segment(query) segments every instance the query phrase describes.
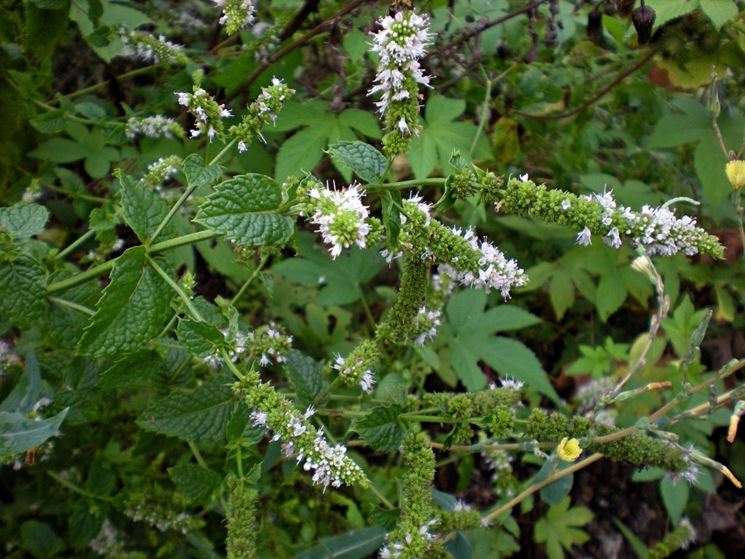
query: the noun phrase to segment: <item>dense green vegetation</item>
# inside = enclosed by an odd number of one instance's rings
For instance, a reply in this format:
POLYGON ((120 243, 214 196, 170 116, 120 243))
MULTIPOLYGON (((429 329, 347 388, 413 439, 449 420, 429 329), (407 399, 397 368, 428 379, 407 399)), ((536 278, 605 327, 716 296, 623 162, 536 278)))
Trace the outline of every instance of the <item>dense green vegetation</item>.
POLYGON ((2 0, 0 14, 0 540, 4 557, 386 558, 601 557, 727 557, 743 552, 741 479, 745 478, 745 444, 737 428, 743 404, 745 273, 741 192, 745 184, 745 4, 734 0, 455 0, 451 1, 199 0, 2 0))

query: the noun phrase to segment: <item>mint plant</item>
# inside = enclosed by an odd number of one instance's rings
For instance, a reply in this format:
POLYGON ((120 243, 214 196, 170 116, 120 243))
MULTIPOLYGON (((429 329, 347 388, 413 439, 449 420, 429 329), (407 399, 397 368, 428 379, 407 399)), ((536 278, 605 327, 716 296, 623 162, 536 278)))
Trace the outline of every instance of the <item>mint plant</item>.
MULTIPOLYGON (((695 530, 683 514, 689 502, 688 483, 715 492, 714 475, 741 489, 739 477, 707 439, 714 427, 728 424, 727 441, 735 442, 745 391, 737 376, 745 361, 735 356, 716 366, 701 357, 714 314, 679 296, 683 279, 713 288, 719 315, 734 319, 744 285, 708 215, 687 215, 679 206, 708 204, 672 190, 664 203, 623 201, 611 187, 577 194, 569 181, 540 180, 542 169, 505 168, 490 150, 504 139, 487 137, 497 77, 484 59, 478 65, 485 84, 475 124, 456 120, 467 107, 437 81, 449 50, 490 28, 460 28, 448 45, 437 45, 445 4, 411 7, 411 3, 222 1, 189 7, 178 17, 219 24, 183 30, 178 44, 164 34, 187 26, 157 2, 142 11, 134 6, 91 0, 86 11, 66 3, 29 3, 2 34, 21 33, 42 24, 37 13, 67 12, 79 30, 59 29, 109 63, 116 56, 148 64, 110 78, 112 88, 134 79, 125 97, 96 85, 54 95, 18 70, 3 71, 2 79, 28 98, 33 129, 49 137, 28 151, 40 163, 9 189, 0 212, 0 479, 12 498, 1 531, 10 557, 299 557, 461 558, 506 555, 519 551, 520 528, 513 515, 545 502, 532 538, 556 558, 589 541, 590 508, 571 504, 575 473, 601 460, 618 461, 658 484, 672 526, 646 549, 619 519, 616 523, 635 548, 660 557, 695 540, 695 530), (286 56, 301 66, 321 34, 334 35, 351 12, 343 41, 354 63, 335 57, 340 80, 324 87, 279 62, 286 56), (540 350, 532 335, 568 314, 580 345, 565 344, 573 359, 540 350), (554 262, 497 226, 502 223, 546 243, 556 235, 565 253, 554 262), (252 49, 266 32, 288 42, 317 11, 320 23, 266 57, 252 49), (621 310, 629 293, 645 320, 613 329, 608 318, 621 310), (571 402, 553 361, 564 361, 567 375, 587 377, 571 402), (490 497, 478 504, 465 501, 479 466, 490 497), (727 262, 735 272, 706 269, 706 262, 727 262), (538 306, 530 302, 544 284, 549 298, 538 306), (575 310, 575 287, 591 311, 575 310)), ((539 10, 547 47, 558 42, 561 2, 538 2, 529 12, 529 52, 536 56, 539 10)), ((719 169, 732 185, 732 213, 741 233, 742 150, 728 152, 716 109, 712 119, 729 161, 719 169)), ((633 17, 640 49, 664 47, 650 32, 656 13, 643 2, 633 17)), ((701 8, 720 28, 731 18, 702 1, 701 8)), ((620 22, 606 30, 620 46, 625 36, 620 22)), ((528 71, 522 76, 527 90, 542 78, 528 71)), ((527 12, 523 8, 498 18, 500 24, 527 12)), ((12 58, 16 43, 4 42, 5 56, 12 58)), ((491 135, 514 129, 502 122, 491 135)), ((489 3, 472 3, 491 16, 489 3)))

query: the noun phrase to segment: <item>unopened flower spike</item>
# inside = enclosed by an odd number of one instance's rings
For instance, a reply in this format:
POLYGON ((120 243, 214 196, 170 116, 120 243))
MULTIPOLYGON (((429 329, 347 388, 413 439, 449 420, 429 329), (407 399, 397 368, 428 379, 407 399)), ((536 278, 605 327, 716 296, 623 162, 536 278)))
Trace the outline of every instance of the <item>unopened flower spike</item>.
POLYGON ((406 150, 408 139, 413 135, 418 135, 420 127, 418 123, 419 109, 419 85, 429 86, 429 79, 418 61, 424 56, 431 37, 428 18, 407 10, 399 12, 392 16, 383 17, 379 20, 380 30, 374 33, 372 50, 380 56, 374 85, 369 91, 369 95, 381 95, 380 99, 376 103, 378 110, 384 121, 385 133, 383 140, 384 151, 390 158, 406 150))
POLYGON ((170 139, 177 138, 182 139, 186 136, 183 129, 174 119, 159 115, 145 117, 130 117, 127 121, 125 129, 125 134, 128 139, 134 139, 139 135, 151 138, 163 138, 170 139))
POLYGON ((222 15, 219 20, 220 24, 225 26, 226 32, 231 35, 244 28, 252 24, 255 20, 255 6, 253 0, 212 0, 217 7, 222 8, 222 15))
POLYGON ((174 177, 178 171, 182 162, 181 158, 175 155, 161 158, 150 164, 147 168, 147 173, 143 179, 143 181, 147 186, 156 187, 160 185, 164 182, 174 177))
POLYGON ((356 347, 350 354, 345 357, 337 355, 331 367, 336 370, 344 383, 350 386, 357 385, 365 392, 372 392, 375 385, 375 380, 374 369, 380 358, 380 353, 376 343, 372 340, 366 340, 356 347))
POLYGON ((171 63, 186 64, 189 60, 183 51, 183 46, 169 41, 162 35, 157 37, 149 33, 140 31, 129 31, 123 28, 119 31, 122 46, 121 56, 140 60, 144 62, 156 64, 159 63, 171 63))
POLYGON ((195 123, 194 127, 190 132, 191 138, 196 138, 202 135, 206 135, 210 142, 217 136, 222 136, 224 128, 221 119, 231 117, 232 113, 222 104, 218 104, 210 94, 198 85, 195 85, 192 93, 184 92, 176 92, 179 104, 187 108, 195 119, 195 123))
POLYGON ((285 82, 275 77, 270 85, 262 88, 261 92, 257 98, 248 108, 240 123, 230 127, 229 134, 238 140, 237 148, 239 152, 244 153, 257 135, 265 143, 261 130, 268 125, 275 123, 277 115, 287 100, 294 95, 295 91, 287 86, 285 82))

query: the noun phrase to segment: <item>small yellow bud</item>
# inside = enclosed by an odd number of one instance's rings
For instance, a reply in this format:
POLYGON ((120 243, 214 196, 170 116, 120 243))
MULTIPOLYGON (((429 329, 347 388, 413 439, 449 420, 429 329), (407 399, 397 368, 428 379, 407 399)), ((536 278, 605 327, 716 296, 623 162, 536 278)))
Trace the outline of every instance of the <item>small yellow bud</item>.
POLYGON ((560 459, 566 462, 573 462, 579 457, 582 452, 582 449, 579 443, 579 439, 564 437, 557 447, 557 453, 560 459))
POLYGON ((734 190, 739 190, 745 187, 745 161, 741 160, 731 160, 726 165, 726 175, 734 190))

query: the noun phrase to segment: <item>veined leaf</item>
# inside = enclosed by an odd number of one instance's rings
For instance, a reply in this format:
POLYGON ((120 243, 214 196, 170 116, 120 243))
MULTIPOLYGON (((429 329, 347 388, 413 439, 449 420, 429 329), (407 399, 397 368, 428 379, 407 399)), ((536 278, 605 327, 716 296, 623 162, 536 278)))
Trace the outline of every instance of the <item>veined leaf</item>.
POLYGON ((24 253, 13 260, 0 262, 0 318, 25 327, 30 325, 43 314, 46 308, 46 271, 41 263, 24 253))
POLYGON ((9 457, 40 445, 48 439, 56 434, 68 411, 68 407, 52 417, 39 421, 31 419, 20 413, 12 412, 0 412, 0 456, 9 457))
MULTIPOLYGON (((140 241, 144 243, 148 241, 167 214, 168 210, 166 202, 160 197, 156 191, 143 185, 127 175, 121 174, 119 178, 122 188, 122 213, 127 224, 135 233, 140 241)), ((166 227, 164 238, 170 233, 172 237, 173 226, 170 222, 166 227)))
POLYGON ((189 393, 176 392, 163 399, 152 402, 138 420, 138 424, 144 429, 186 440, 199 441, 219 441, 223 439, 225 429, 236 406, 236 399, 226 379, 215 378, 189 393))
POLYGON ((277 211, 282 201, 282 193, 280 185, 269 177, 256 174, 248 174, 235 177, 218 185, 217 189, 201 204, 195 221, 226 235, 230 239, 245 245, 281 244, 289 239, 293 231, 293 223, 291 219, 277 211))
POLYGON ((378 550, 384 542, 386 530, 381 527, 367 527, 353 530, 341 535, 322 539, 316 546, 297 555, 294 559, 365 559, 378 550))
POLYGON ((296 400, 300 406, 306 406, 312 403, 315 398, 329 385, 324 377, 322 371, 323 367, 321 363, 308 356, 296 350, 291 350, 286 357, 285 366, 288 377, 294 389, 296 400))
POLYGON ((328 152, 337 168, 346 167, 357 175, 362 180, 369 183, 380 181, 387 168, 387 161, 384 155, 374 147, 364 142, 356 141, 349 142, 345 141, 333 144, 329 147, 328 152))
POLYGON ((80 353, 96 356, 102 356, 139 349, 146 343, 159 334, 172 314, 170 307, 172 291, 162 278, 146 262, 146 250, 142 245, 128 249, 116 260, 111 276, 111 282, 104 290, 101 298, 96 305, 96 312, 83 334, 80 344, 80 353))
POLYGON ((39 204, 31 203, 18 203, 11 206, 0 208, 0 229, 11 234, 16 238, 21 239, 29 238, 44 231, 49 214, 48 210, 39 204))
POLYGON ((367 415, 354 422, 352 429, 360 435, 372 449, 379 451, 393 451, 399 448, 404 437, 405 433, 398 421, 398 416, 402 413, 403 409, 397 405, 381 406, 373 408, 367 415))

